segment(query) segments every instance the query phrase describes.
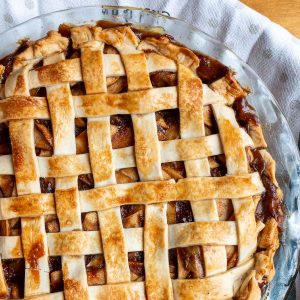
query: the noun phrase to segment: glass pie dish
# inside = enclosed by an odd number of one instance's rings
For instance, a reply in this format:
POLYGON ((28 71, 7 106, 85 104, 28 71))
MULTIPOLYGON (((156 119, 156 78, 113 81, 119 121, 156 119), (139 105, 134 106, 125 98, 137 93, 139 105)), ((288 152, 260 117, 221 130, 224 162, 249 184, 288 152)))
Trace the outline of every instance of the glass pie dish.
POLYGON ((273 97, 263 83, 255 73, 233 53, 220 43, 214 40, 199 30, 179 20, 146 10, 123 7, 82 7, 79 8, 56 12, 35 18, 8 30, 0 35, 5 45, 0 46, 0 58, 11 52, 16 48, 15 40, 27 38, 36 40, 44 36, 49 30, 57 28, 61 23, 90 24, 102 19, 116 22, 137 23, 146 26, 157 27, 174 37, 174 39, 194 50, 201 52, 217 59, 236 72, 236 77, 243 86, 248 86, 251 92, 247 99, 257 110, 268 146, 270 152, 277 164, 277 178, 284 195, 284 202, 286 214, 281 240, 281 246, 275 257, 276 275, 271 284, 266 288, 263 299, 284 299, 296 271, 299 246, 298 247, 299 223, 298 209, 300 177, 299 179, 300 163, 299 154, 286 120, 280 111, 273 97))

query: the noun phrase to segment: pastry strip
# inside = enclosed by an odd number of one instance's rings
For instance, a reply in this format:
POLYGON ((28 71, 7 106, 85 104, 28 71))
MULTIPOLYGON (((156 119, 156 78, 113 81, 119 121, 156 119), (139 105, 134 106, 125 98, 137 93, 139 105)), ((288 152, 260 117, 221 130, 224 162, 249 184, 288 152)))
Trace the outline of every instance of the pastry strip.
MULTIPOLYGON (((234 111, 230 108, 224 105, 214 104, 213 109, 219 129, 226 159, 227 172, 233 175, 248 174, 248 163, 245 148, 242 137, 240 133, 238 124, 235 118, 234 111)), ((256 250, 257 246, 257 235, 255 215, 255 207, 252 198, 249 198, 241 200, 237 199, 232 199, 239 236, 239 254, 238 265, 249 259, 256 250)))
MULTIPOLYGON (((98 211, 98 216, 105 262, 107 284, 125 282, 130 281, 130 273, 125 239, 120 210, 121 209, 117 207, 102 211, 98 211)), ((111 141, 110 124, 110 117, 102 117, 100 118, 89 118, 88 121, 87 131, 90 154, 90 160, 95 187, 102 187, 108 185, 116 185, 115 168, 113 158, 113 153, 111 141)), ((95 43, 91 45, 87 45, 81 49, 81 62, 83 73, 84 82, 87 94, 100 93, 104 93, 107 91, 106 86, 106 81, 104 65, 103 52, 104 43, 95 43)), ((80 30, 72 34, 74 43, 80 30)))
MULTIPOLYGON (((147 298, 164 299, 172 299, 172 288, 169 271, 168 258, 168 238, 166 208, 166 204, 145 205, 144 251, 145 285, 147 298)), ((139 175, 141 181, 150 180, 162 180, 162 176, 161 163, 158 138, 155 115, 154 113, 140 115, 132 115, 132 120, 135 139, 135 153, 136 163, 139 175)), ((106 42, 116 47, 120 53, 126 70, 128 86, 129 91, 140 89, 151 89, 152 85, 148 73, 145 54, 136 49, 138 42, 137 37, 125 27, 118 27, 106 31, 104 37, 106 42), (138 67, 135 63, 138 56, 140 61, 138 67), (123 43, 122 47, 119 46, 120 38, 123 43), (116 42, 112 37, 119 37, 116 42)))
POLYGON ((191 299, 204 299, 208 300, 219 299, 229 299, 233 297, 236 293, 241 285, 246 276, 248 271, 252 269, 254 265, 254 260, 250 260, 244 264, 238 267, 230 270, 225 273, 214 276, 201 279, 176 279, 172 281, 173 285, 174 295, 174 299, 178 300, 191 299))
MULTIPOLYGON (((220 141, 219 134, 201 137, 197 138, 172 140, 159 142, 160 148, 161 161, 162 163, 174 161, 180 161, 195 160, 201 158, 205 158, 209 156, 223 154, 223 149, 220 141)), ((90 167, 90 161, 92 162, 91 153, 90 154, 68 155, 52 156, 51 158, 47 157, 37 157, 40 170, 40 175, 43 177, 61 177, 77 175, 90 173, 93 166, 93 162, 90 167)), ((101 159, 105 157, 105 160, 109 159, 109 160, 113 159, 116 171, 117 170, 124 168, 136 167, 136 163, 134 157, 134 149, 131 145, 130 147, 115 149, 112 152, 114 158, 106 157, 106 153, 102 152, 101 159)), ((9 155, 0 156, 0 175, 12 175, 14 174, 11 156, 9 155)), ((251 139, 245 131, 241 128, 241 132, 244 142, 244 146, 252 146, 253 144, 251 139)), ((88 130, 97 130, 100 125, 94 127, 90 126, 88 130)), ((89 147, 90 152, 96 149, 93 144, 89 147)), ((100 159, 99 154, 96 159, 100 159)))
MULTIPOLYGON (((51 86, 46 88, 47 92, 49 109, 51 117, 54 143, 53 151, 56 158, 62 155, 73 155, 76 153, 75 130, 75 122, 74 124, 75 115, 72 97, 70 87, 68 82, 51 86)), ((64 177, 64 173, 60 178, 56 178, 55 187, 55 195, 57 215, 60 223, 60 230, 63 232, 70 232, 73 230, 82 230, 80 204, 78 194, 77 177, 74 173, 68 177, 64 177)), ((65 300, 74 299, 89 300, 87 288, 88 287, 84 261, 84 257, 80 255, 78 256, 68 256, 67 251, 61 255, 62 269, 64 284, 64 290, 65 300)), ((52 63, 63 66, 66 61, 63 53, 59 53, 44 59, 44 68, 46 69, 50 67, 52 63)), ((51 80, 59 77, 60 72, 55 72, 52 74, 46 74, 44 80, 51 80)))
MULTIPOLYGON (((204 99, 203 86, 201 80, 193 74, 193 72, 181 64, 178 64, 178 95, 180 118, 180 130, 181 138, 197 138, 205 136, 204 123, 204 107, 203 107, 206 96, 206 94, 204 99)), ((227 269, 227 260, 225 247, 215 246, 209 247, 202 247, 204 260, 205 272, 206 276, 210 276, 217 273, 225 272, 227 269)), ((196 201, 191 202, 191 206, 193 213, 194 221, 201 221, 205 218, 210 221, 218 221, 218 214, 216 202, 213 198, 212 200, 196 201), (207 211, 211 212, 207 215, 207 211)), ((193 177, 210 176, 210 168, 207 157, 201 159, 184 161, 187 178, 188 177, 193 177)), ((214 151, 209 151, 209 147, 216 151, 216 148, 222 149, 222 147, 218 140, 212 140, 211 144, 207 147, 205 143, 199 147, 192 145, 184 150, 184 154, 189 151, 194 152, 189 154, 192 159, 204 150, 208 150, 205 156, 209 156, 214 151)), ((176 149, 180 153, 182 150, 179 142, 176 149)), ((198 139, 198 141, 206 141, 203 139, 198 139)))
MULTIPOLYGON (((21 238, 24 258, 25 260, 25 272, 24 293, 25 297, 28 296, 36 295, 50 292, 49 270, 48 261, 48 251, 44 220, 43 215, 35 218, 21 218, 21 238)), ((24 195, 33 193, 40 194, 39 169, 35 153, 34 138, 34 120, 14 120, 9 123, 9 129, 12 148, 12 158, 17 190, 17 195, 24 195)), ((15 72, 9 79, 5 86, 5 97, 14 95, 23 96, 29 96, 28 72, 32 65, 29 65, 15 72)))

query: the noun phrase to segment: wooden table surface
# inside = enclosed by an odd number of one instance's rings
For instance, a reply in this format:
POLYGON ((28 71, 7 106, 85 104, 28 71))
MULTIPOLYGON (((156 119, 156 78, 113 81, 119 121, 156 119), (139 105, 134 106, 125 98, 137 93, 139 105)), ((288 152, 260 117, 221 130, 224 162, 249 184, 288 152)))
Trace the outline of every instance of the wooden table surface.
POLYGON ((282 26, 288 30, 297 37, 300 38, 300 0, 240 0, 245 4, 264 15, 270 19, 274 22, 282 26))

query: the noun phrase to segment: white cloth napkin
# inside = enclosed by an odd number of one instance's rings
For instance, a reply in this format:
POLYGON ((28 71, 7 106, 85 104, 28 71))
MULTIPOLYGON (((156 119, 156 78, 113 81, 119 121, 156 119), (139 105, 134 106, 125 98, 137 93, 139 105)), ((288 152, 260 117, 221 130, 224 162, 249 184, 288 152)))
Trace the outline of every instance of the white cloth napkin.
MULTIPOLYGON (((0 0, 0 33, 8 28, 41 14, 73 7, 92 5, 120 5, 147 8, 159 11, 184 20, 188 23, 195 26, 222 42, 251 66, 267 85, 277 100, 289 123, 296 141, 299 141, 300 121, 300 41, 281 27, 273 23, 268 19, 236 0, 154 0, 150 1, 144 0, 57 0, 44 1, 32 0, 0 0)), ((300 299, 299 288, 296 298, 300 299)))
POLYGON ((1 0, 0 5, 0 32, 26 20, 41 14, 73 7, 88 5, 104 5, 102 4, 133 6, 154 9, 184 20, 224 43, 228 47, 251 66, 267 85, 277 100, 289 123, 296 141, 299 141, 300 121, 300 41, 285 30, 268 19, 238 1, 232 0, 156 0, 149 1, 145 0, 55 0, 48 1, 28 0, 1 0))

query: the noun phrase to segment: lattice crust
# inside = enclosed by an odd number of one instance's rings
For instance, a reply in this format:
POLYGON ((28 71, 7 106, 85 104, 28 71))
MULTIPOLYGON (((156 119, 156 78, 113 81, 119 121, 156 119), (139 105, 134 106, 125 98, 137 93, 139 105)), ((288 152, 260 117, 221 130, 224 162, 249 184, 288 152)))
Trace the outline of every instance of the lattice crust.
MULTIPOLYGON (((268 192, 261 170, 255 167, 250 149, 266 146, 259 124, 252 124, 248 134, 237 121, 238 110, 234 111, 231 106, 237 98, 242 98, 247 95, 230 73, 208 85, 203 83, 196 73, 203 63, 194 52, 170 41, 167 37, 146 37, 141 41, 129 26, 120 26, 104 29, 98 26, 71 27, 72 48, 78 49, 77 56, 66 59, 68 40, 57 32, 50 32, 46 38, 34 43, 15 57, 12 71, 0 89, 0 123, 8 122, 11 145, 11 154, 0 155, 0 175, 15 175, 16 189, 12 197, 0 198, 0 220, 21 220, 20 234, 0 236, 1 260, 24 258, 25 266, 24 297, 38 299, 227 299, 235 297, 242 299, 259 299, 261 294, 258 284, 274 277, 273 256, 278 246, 277 222, 271 217, 265 225, 255 217, 259 196, 268 192), (201 250, 204 269, 201 278, 187 279, 182 261, 178 261, 178 275, 171 279, 169 262, 171 249, 201 250), (130 115, 134 134, 134 145, 125 147, 113 147, 110 119, 114 115, 130 115), (158 111, 179 110, 179 138, 160 140, 157 128, 158 111), (49 136, 50 148, 45 150, 50 156, 37 156, 35 152, 36 133, 33 122, 37 120, 51 120, 53 141, 49 136), (85 257, 92 255, 105 262, 102 285, 90 286, 85 257), (143 226, 124 227, 123 205, 145 205, 143 226), (173 202, 190 200, 193 219, 185 223, 176 223, 170 214, 173 202), (51 276, 48 261, 52 256, 61 258, 61 265, 55 274, 63 279, 63 291, 50 293, 51 276), (136 251, 143 252, 145 273, 137 281, 132 277, 128 255, 136 251), (75 134, 75 118, 86 118, 87 129, 85 135, 87 142, 80 155, 75 134), (166 179, 167 163, 184 161, 185 177, 178 180, 166 179), (174 86, 153 87, 151 75, 156 72, 171 72, 174 86), (109 93, 108 82, 115 82, 126 75, 127 92, 109 93), (55 193, 41 193, 40 180, 43 176, 55 178, 55 193), (92 174, 94 187, 87 190, 78 190, 78 178, 84 174, 92 174), (225 162, 226 176, 214 177, 210 168, 218 162, 213 157, 218 157, 225 162), (119 171, 136 169, 137 173, 128 172, 129 179, 117 184, 119 171), (83 81, 85 93, 72 94, 72 86, 83 81), (31 90, 45 88, 46 96, 31 96, 31 90), (238 253, 236 265, 230 266, 228 258, 232 252, 238 253), (52 230, 45 232, 45 219, 54 221, 52 230), (227 207, 232 207, 232 216, 226 217, 227 207), (213 121, 218 131, 211 134, 213 121), (85 231, 86 221, 91 223, 89 231, 85 231), (222 202, 226 209, 220 213, 222 202), (82 224, 82 213, 87 217, 82 224), (105 46, 111 53, 104 53, 105 46), (257 246, 264 251, 257 252, 257 246), (131 182, 139 178, 140 182, 131 182)), ((263 149, 259 157, 267 163, 268 178, 279 191, 274 172, 274 161, 263 149)), ((9 293, 3 268, 0 263, 0 292, 5 298, 9 293)))

